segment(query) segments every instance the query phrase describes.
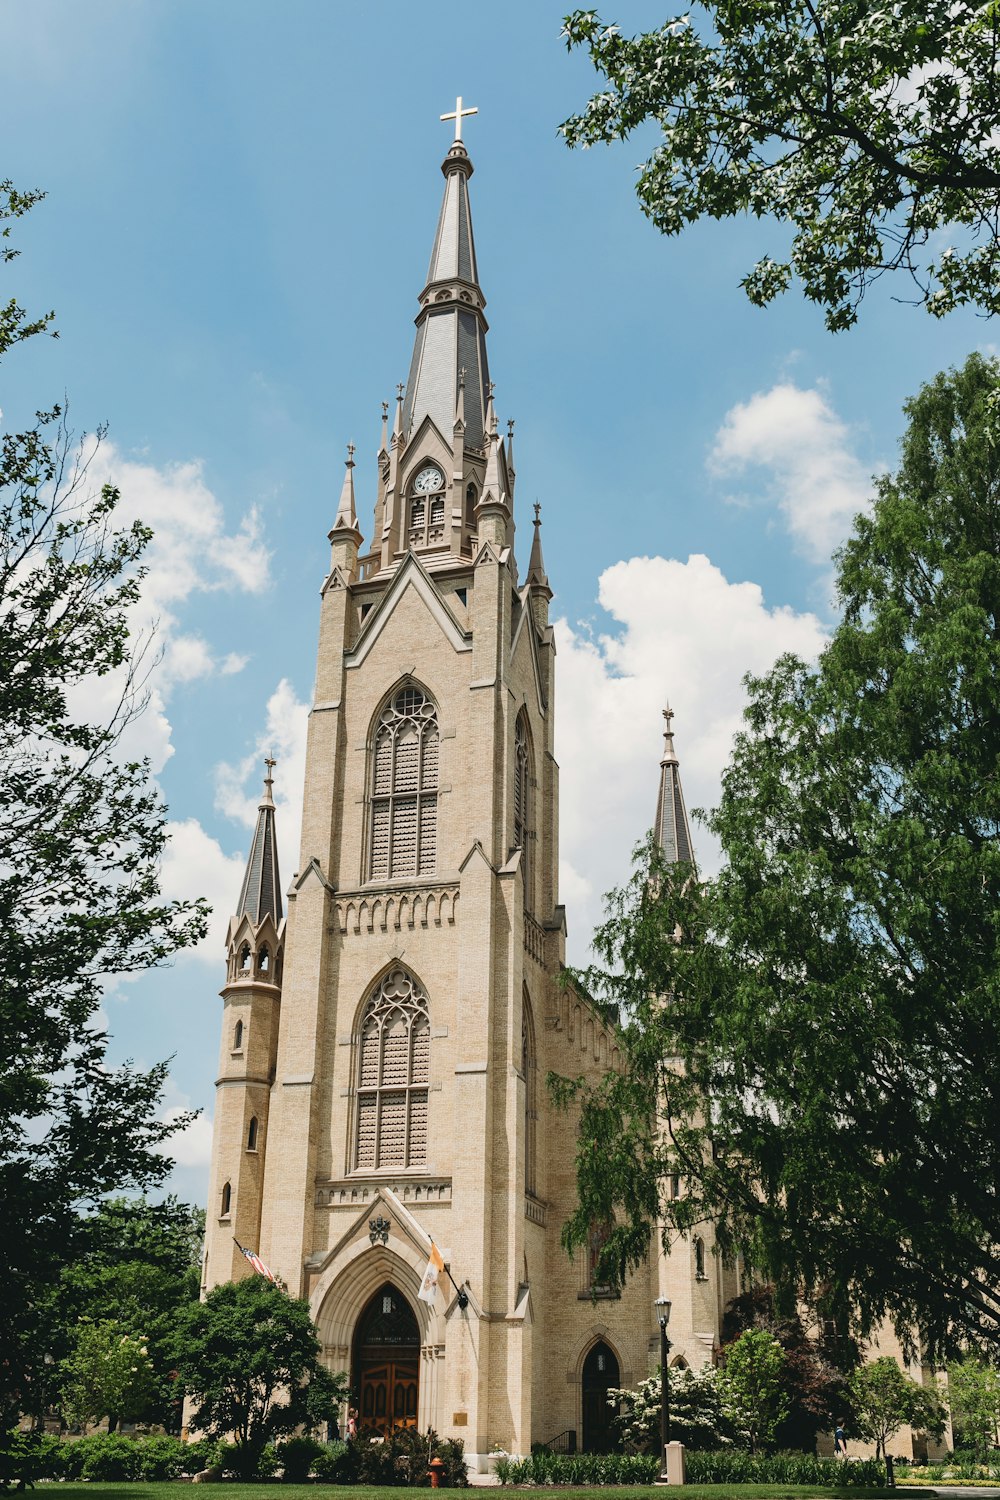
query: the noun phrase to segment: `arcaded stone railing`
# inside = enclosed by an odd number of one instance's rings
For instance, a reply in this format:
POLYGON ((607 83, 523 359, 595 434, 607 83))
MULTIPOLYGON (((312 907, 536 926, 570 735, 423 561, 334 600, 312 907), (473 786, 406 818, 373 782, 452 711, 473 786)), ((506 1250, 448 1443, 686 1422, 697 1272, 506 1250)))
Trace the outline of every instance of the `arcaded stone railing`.
POLYGON ((525 1196, 524 1205, 525 1216, 528 1221, 544 1227, 547 1219, 547 1209, 546 1205, 529 1194, 525 1196))
POLYGON ((417 928, 452 926, 456 921, 460 885, 454 883, 430 886, 400 886, 390 890, 341 892, 335 897, 334 910, 336 927, 343 934, 353 934, 410 930, 417 928))
POLYGON ((360 1207, 371 1201, 382 1187, 387 1187, 403 1202, 414 1206, 431 1203, 450 1203, 452 1192, 451 1178, 429 1177, 416 1179, 404 1178, 394 1179, 368 1178, 364 1180, 348 1179, 332 1180, 316 1188, 315 1202, 317 1206, 342 1207, 360 1207))
POLYGON ((540 924, 527 912, 524 912, 524 949, 539 965, 544 965, 544 931, 540 924))

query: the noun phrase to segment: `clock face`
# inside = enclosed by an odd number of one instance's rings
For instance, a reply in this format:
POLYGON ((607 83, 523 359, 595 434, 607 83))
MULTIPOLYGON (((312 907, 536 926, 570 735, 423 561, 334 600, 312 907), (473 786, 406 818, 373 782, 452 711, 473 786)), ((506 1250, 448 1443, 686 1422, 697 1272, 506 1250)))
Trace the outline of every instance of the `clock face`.
POLYGON ((444 485, 444 476, 441 470, 433 465, 427 465, 416 476, 413 487, 415 492, 419 494, 427 494, 441 489, 444 485))

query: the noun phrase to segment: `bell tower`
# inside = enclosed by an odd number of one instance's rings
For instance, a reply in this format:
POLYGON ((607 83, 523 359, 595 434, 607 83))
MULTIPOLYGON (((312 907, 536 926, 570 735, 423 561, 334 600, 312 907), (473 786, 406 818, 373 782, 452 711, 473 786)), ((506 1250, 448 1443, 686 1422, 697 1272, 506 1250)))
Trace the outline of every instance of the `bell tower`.
MULTIPOLYGON (((428 275, 419 296, 408 379, 384 405, 371 479, 372 525, 367 547, 359 525, 354 447, 350 446, 320 596, 315 685, 309 720, 300 855, 287 894, 287 927, 275 907, 273 941, 282 941, 283 969, 267 1013, 276 1029, 274 1048, 254 1066, 232 1059, 237 997, 273 994, 241 977, 242 914, 232 930, 223 1055, 225 1122, 217 1124, 213 1195, 232 1177, 253 1087, 269 1096, 260 1200, 241 1179, 235 1203, 259 1204, 259 1254, 295 1295, 308 1297, 329 1366, 348 1371, 363 1426, 408 1422, 463 1440, 474 1467, 484 1467, 492 1447, 527 1453, 533 1441, 582 1427, 584 1371, 619 1369, 623 1383, 646 1374, 650 1316, 646 1286, 595 1309, 590 1264, 569 1263, 558 1238, 574 1201, 575 1122, 553 1113, 545 1083, 548 1071, 597 1076, 617 1057, 611 1025, 562 983, 566 927, 558 889, 558 769, 554 752, 555 644, 538 506, 524 575, 516 559, 513 421, 502 436, 487 358, 487 325, 468 195, 473 166, 459 133, 470 112, 457 103, 428 275), (435 1294, 422 1287, 433 1241, 445 1263, 435 1294)), ((208 1281, 233 1274, 220 1240, 216 1223, 208 1281)))
POLYGON ((238 1245, 255 1248, 259 1237, 270 1098, 276 1058, 284 951, 284 928, 272 790, 274 761, 269 756, 257 821, 236 913, 230 920, 227 938, 227 964, 219 1067, 217 1081, 203 1279, 206 1287, 250 1273, 238 1245))

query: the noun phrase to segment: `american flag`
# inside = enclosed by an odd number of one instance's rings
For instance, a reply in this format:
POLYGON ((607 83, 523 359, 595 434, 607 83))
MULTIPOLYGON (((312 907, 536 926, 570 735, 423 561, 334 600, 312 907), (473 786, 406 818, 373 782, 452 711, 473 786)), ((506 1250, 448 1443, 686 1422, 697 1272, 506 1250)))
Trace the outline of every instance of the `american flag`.
POLYGON ((263 1276, 276 1285, 277 1279, 270 1269, 254 1251, 240 1245, 238 1241, 234 1241, 238 1248, 253 1268, 256 1273, 263 1276))

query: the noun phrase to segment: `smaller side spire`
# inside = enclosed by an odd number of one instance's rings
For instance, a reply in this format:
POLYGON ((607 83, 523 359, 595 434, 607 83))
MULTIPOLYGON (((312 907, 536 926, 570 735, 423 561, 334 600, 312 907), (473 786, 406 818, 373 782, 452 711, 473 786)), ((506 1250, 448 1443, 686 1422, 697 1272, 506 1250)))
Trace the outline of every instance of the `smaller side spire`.
POLYGON ((542 551, 541 535, 540 504, 535 501, 534 508, 534 532, 526 580, 526 584, 530 587, 536 587, 546 590, 550 599, 552 595, 545 569, 542 551))
POLYGON ((379 455, 380 460, 388 457, 388 417, 389 403, 383 400, 382 405, 381 432, 381 439, 379 455))
POLYGON ((675 749, 672 726, 673 712, 669 705, 662 711, 665 722, 663 755, 660 763, 661 769, 654 834, 666 863, 695 863, 692 841, 680 777, 679 762, 675 749))
POLYGON ((245 915, 257 926, 269 915, 277 928, 282 916, 282 906, 273 796, 273 771, 276 761, 270 754, 265 760, 266 771, 263 794, 258 807, 258 817, 236 913, 237 922, 245 915))
POLYGON ((354 533, 360 543, 361 537, 357 518, 353 477, 355 444, 348 443, 344 478, 338 510, 333 529, 330 534, 331 542, 336 536, 346 533, 354 533))

